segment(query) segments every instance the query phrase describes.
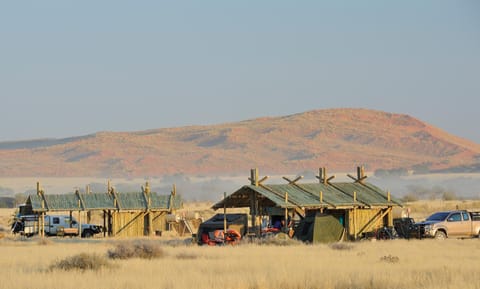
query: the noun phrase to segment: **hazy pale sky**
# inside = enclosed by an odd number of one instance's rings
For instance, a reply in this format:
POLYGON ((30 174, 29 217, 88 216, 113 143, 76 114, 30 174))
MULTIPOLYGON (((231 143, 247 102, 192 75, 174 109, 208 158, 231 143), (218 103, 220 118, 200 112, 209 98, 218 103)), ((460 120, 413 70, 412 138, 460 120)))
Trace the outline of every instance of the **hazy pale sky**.
POLYGON ((0 9, 0 141, 53 137, 58 138, 88 134, 100 131, 133 131, 165 127, 230 122, 265 116, 279 116, 317 109, 345 107, 358 107, 408 114, 460 136, 480 143, 480 1, 417 1, 181 1, 63 1, 1 1, 0 9))

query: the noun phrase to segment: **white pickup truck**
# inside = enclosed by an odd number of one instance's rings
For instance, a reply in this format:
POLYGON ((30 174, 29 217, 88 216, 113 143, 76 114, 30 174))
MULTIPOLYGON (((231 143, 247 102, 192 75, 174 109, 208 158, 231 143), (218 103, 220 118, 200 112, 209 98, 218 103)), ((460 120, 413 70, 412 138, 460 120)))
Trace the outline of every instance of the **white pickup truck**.
MULTIPOLYGON (((75 218, 65 215, 45 215, 44 220, 44 231, 46 236, 79 236, 79 225, 75 218)), ((39 228, 38 215, 25 215, 21 216, 18 216, 15 222, 12 226, 12 232, 22 234, 28 237, 39 233, 39 228)), ((81 224, 81 237, 88 238, 103 231, 102 226, 91 224, 81 224)))

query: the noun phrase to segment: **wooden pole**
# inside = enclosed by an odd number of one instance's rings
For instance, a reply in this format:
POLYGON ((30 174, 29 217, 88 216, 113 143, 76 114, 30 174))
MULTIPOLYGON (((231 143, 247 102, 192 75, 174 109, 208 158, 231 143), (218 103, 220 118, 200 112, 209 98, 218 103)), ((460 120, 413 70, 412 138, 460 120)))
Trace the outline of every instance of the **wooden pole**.
POLYGON ((251 225, 252 231, 256 233, 256 213, 257 215, 256 208, 256 193, 257 192, 253 191, 251 193, 250 207, 251 219, 251 225))
POLYGON ((355 190, 353 194, 354 203, 353 214, 354 236, 354 240, 357 240, 357 219, 356 221, 357 215, 356 205, 357 199, 357 193, 355 190))
MULTIPOLYGON (((285 215, 284 217, 285 219, 285 228, 288 224, 288 210, 287 206, 288 202, 288 192, 286 192, 285 195, 285 205, 286 203, 285 209, 285 213, 284 211, 285 215)), ((284 227, 283 229, 285 229, 284 227)))
POLYGON ((153 236, 154 232, 153 223, 153 218, 151 210, 151 197, 149 184, 148 180, 145 185, 144 192, 144 193, 146 197, 147 214, 148 226, 147 232, 148 236, 153 236))
POLYGON ((81 212, 79 209, 78 214, 78 231, 80 238, 82 235, 82 223, 81 212))
POLYGON ((103 210, 103 236, 106 237, 107 231, 106 213, 106 210, 103 210))
POLYGON ((223 219, 224 223, 223 225, 224 227, 224 234, 223 243, 225 243, 225 239, 227 232, 227 224, 226 207, 227 194, 228 193, 224 192, 224 221, 223 219))
POLYGON ((38 228, 40 237, 43 238, 45 237, 45 201, 43 192, 40 185, 40 182, 37 182, 37 195, 41 197, 41 207, 42 211, 38 219, 38 228))
POLYGON ((356 215, 356 207, 354 207, 353 210, 353 221, 354 225, 353 223, 354 227, 354 240, 357 240, 357 230, 356 215))
MULTIPOLYGON (((91 223, 91 212, 89 209, 86 214, 87 223, 91 223)), ((86 188, 86 193, 87 195, 91 194, 90 185, 87 185, 86 188)))
POLYGON ((259 184, 259 175, 258 170, 256 167, 255 169, 251 169, 251 175, 250 177, 251 185, 258 186, 259 184))

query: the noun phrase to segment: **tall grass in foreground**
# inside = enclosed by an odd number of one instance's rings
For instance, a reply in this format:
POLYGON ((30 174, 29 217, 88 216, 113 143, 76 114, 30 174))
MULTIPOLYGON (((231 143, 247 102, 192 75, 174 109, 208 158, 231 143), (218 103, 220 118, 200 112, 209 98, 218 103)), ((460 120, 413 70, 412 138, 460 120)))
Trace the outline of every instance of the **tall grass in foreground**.
POLYGON ((288 288, 362 289, 391 288, 460 288, 465 289, 480 288, 480 282, 478 278, 480 254, 480 240, 447 240, 443 241, 427 240, 402 240, 350 243, 346 245, 305 245, 277 246, 261 244, 247 244, 239 246, 209 247, 186 246, 162 247, 162 258, 144 259, 140 258, 124 259, 108 259, 112 266, 97 270, 70 271, 46 270, 51 264, 84 253, 107 257, 108 251, 114 249, 116 241, 107 240, 103 242, 56 242, 48 246, 40 245, 36 242, 0 242, 0 279, 0 288, 48 288, 52 289, 89 288, 118 289, 129 288, 288 288))

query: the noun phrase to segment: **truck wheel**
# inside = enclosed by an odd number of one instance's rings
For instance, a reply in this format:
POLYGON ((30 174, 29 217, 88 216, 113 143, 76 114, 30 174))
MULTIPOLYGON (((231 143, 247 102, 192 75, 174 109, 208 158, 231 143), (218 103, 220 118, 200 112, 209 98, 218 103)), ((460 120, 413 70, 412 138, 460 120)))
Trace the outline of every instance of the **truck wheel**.
POLYGON ((442 231, 437 231, 435 234, 435 239, 439 240, 443 240, 447 238, 446 234, 442 231))
POLYGON ((86 230, 82 233, 82 237, 85 238, 90 238, 94 235, 93 234, 90 230, 86 230))

